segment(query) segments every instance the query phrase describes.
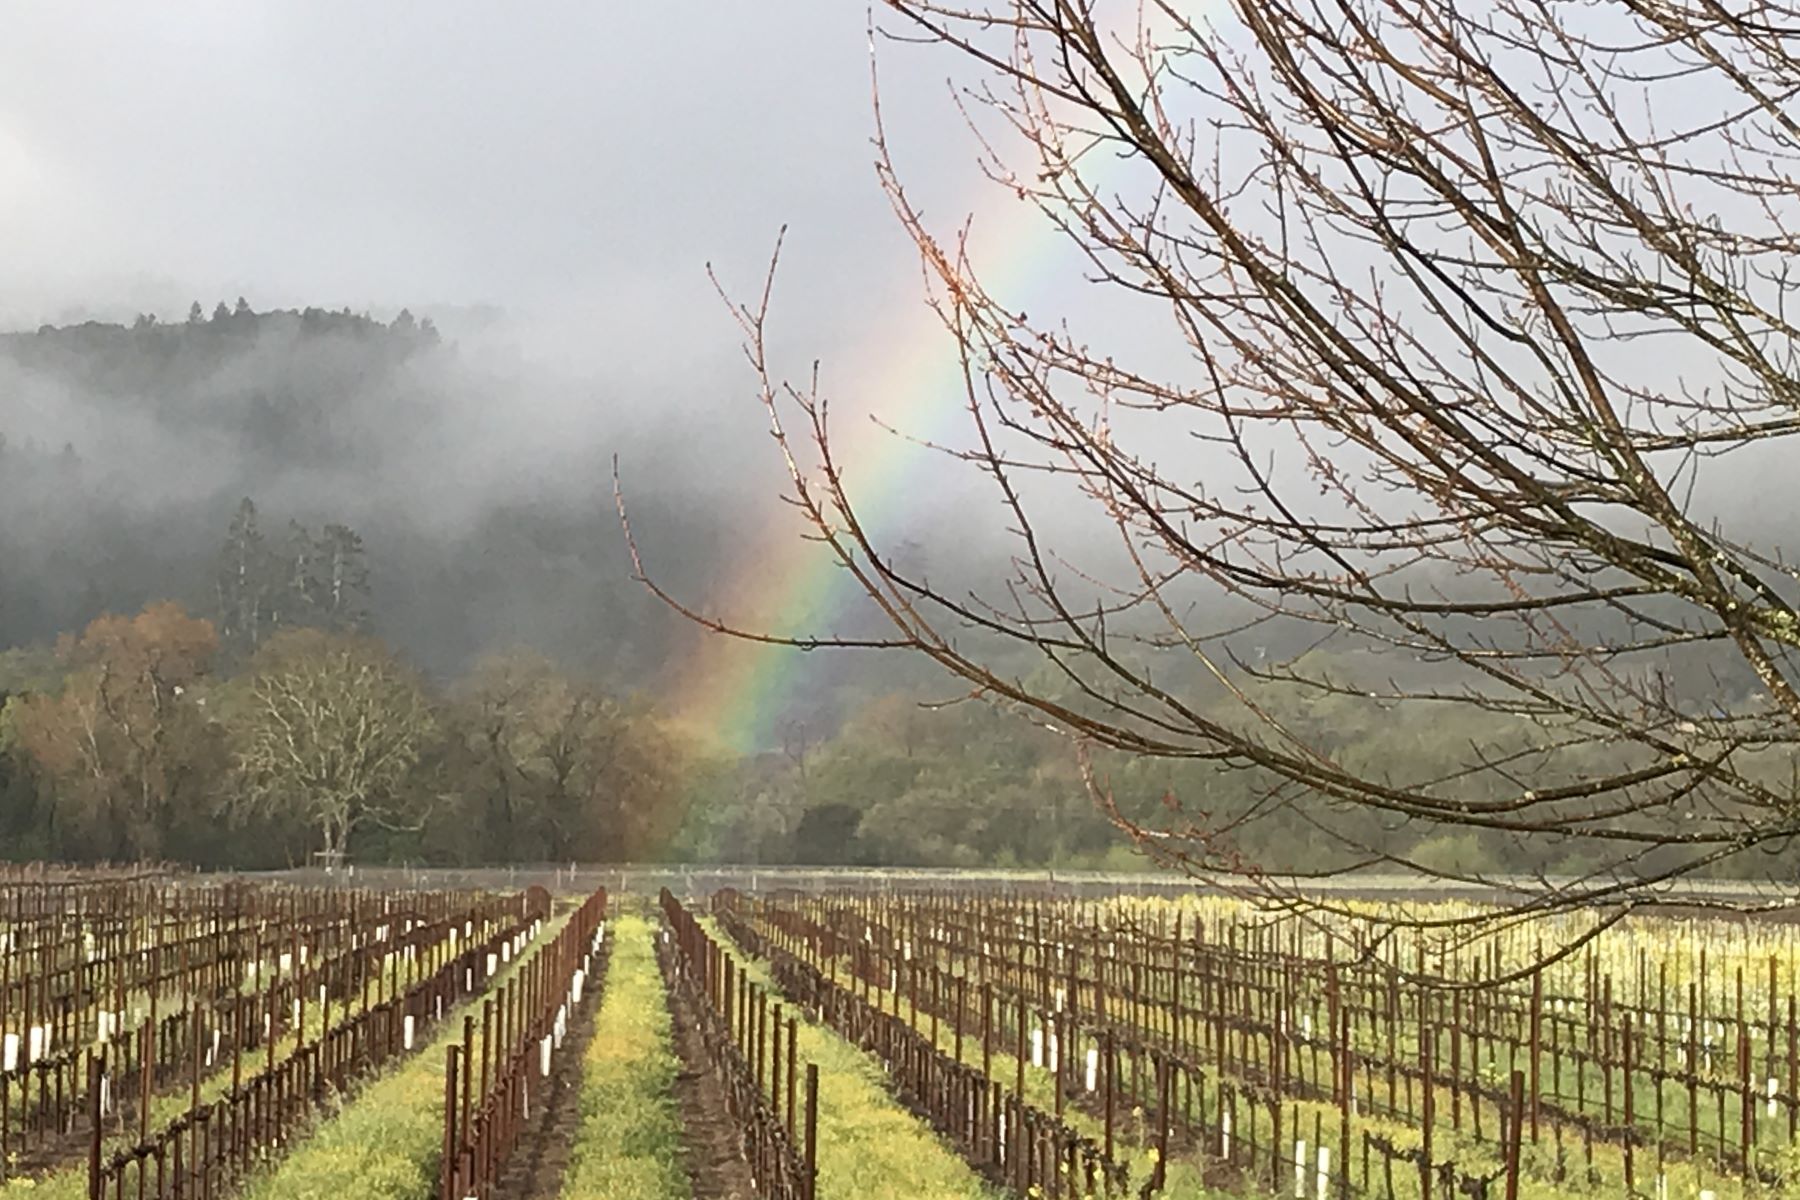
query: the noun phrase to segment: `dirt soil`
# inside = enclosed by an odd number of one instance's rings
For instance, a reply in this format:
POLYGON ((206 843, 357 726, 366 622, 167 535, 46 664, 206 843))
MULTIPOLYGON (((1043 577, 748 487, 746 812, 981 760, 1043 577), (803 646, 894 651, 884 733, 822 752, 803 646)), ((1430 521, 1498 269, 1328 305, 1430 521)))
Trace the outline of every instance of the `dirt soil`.
MULTIPOLYGON (((684 1158, 694 1200, 755 1200, 748 1163, 742 1158, 735 1126, 708 1070, 704 1046, 691 1013, 671 996, 675 1048, 683 1065, 676 1078, 676 1096, 684 1135, 684 1158)), ((588 1004, 572 1022, 546 1090, 533 1089, 534 1119, 512 1156, 496 1191, 496 1200, 557 1200, 581 1122, 580 1096, 582 1054, 593 1036, 599 1004, 588 1004)))
POLYGON ((749 1168, 743 1157, 736 1127, 725 1106, 723 1094, 710 1074, 704 1044, 689 1006, 670 992, 675 1047, 683 1065, 675 1084, 684 1136, 684 1152, 694 1200, 752 1200, 755 1194, 749 1168))
POLYGON ((536 1076, 531 1081, 532 1119, 503 1170, 495 1192, 496 1200, 555 1200, 561 1194, 564 1176, 581 1127, 580 1100, 583 1058, 594 1033, 605 980, 605 964, 588 983, 590 999, 571 1017, 561 1050, 557 1052, 548 1081, 536 1076))

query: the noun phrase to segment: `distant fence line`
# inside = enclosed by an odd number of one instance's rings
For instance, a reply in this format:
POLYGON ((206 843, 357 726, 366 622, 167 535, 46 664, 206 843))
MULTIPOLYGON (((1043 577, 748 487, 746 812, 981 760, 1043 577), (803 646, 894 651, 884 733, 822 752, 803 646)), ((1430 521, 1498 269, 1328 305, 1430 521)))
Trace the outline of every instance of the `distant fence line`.
MULTIPOLYGON (((317 867, 250 874, 312 885, 442 889, 543 887, 558 894, 590 894, 602 886, 614 894, 657 895, 664 887, 679 897, 695 898, 730 889, 754 895, 769 891, 833 889, 869 894, 940 887, 1047 895, 1082 896, 1122 894, 1148 896, 1257 894, 1253 884, 1222 878, 1185 876, 1171 872, 1123 872, 937 868, 642 864, 536 864, 474 867, 349 866, 330 872, 317 867)), ((1392 901, 1454 900, 1512 905, 1560 882, 1526 877, 1498 877, 1479 884, 1400 874, 1357 874, 1304 880, 1270 877, 1269 884, 1286 892, 1392 901)), ((1690 880, 1658 889, 1671 905, 1706 900, 1800 907, 1800 886, 1729 880, 1690 880)))

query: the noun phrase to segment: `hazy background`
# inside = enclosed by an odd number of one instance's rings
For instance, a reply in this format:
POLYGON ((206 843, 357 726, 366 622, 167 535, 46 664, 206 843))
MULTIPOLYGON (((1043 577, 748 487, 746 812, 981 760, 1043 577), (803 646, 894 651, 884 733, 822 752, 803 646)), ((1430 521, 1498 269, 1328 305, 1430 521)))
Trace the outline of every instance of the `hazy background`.
MULTIPOLYGON (((785 484, 729 314, 706 275, 711 263, 734 295, 754 295, 779 228, 789 226, 774 329, 782 370, 797 375, 821 358, 841 426, 873 415, 927 437, 955 426, 945 347, 923 305, 916 256, 874 179, 868 14, 856 6, 817 2, 758 7, 681 3, 633 9, 562 2, 502 13, 480 5, 202 4, 173 9, 25 7, 11 14, 0 62, 0 329, 183 317, 244 296, 253 309, 347 308, 386 321, 404 307, 442 329, 446 347, 388 372, 321 345, 269 337, 149 379, 135 359, 125 380, 97 380, 90 363, 0 363, 0 433, 11 443, 7 583, 0 586, 0 641, 39 641, 98 615, 170 595, 205 613, 213 558, 237 500, 253 495, 273 531, 292 520, 353 524, 369 543, 376 631, 436 673, 456 672, 482 650, 523 641, 651 683, 689 638, 628 583, 611 497, 610 461, 617 454, 656 565, 691 598, 724 612, 767 546, 801 527, 776 500, 785 484), (230 415, 247 394, 295 381, 317 430, 247 428, 230 415), (77 465, 47 484, 42 460, 67 446, 77 465)), ((946 56, 887 43, 880 68, 892 143, 914 195, 952 231, 970 214, 1007 278, 1034 289, 1033 245, 1008 226, 1026 215, 983 181, 949 93, 946 56)), ((864 497, 898 537, 960 503, 925 456, 875 444, 864 497)))
MULTIPOLYGON (((193 296, 248 294, 256 307, 496 304, 571 361, 617 369, 623 361, 721 341, 697 327, 710 300, 702 266, 711 259, 735 277, 755 270, 781 222, 795 224, 791 320, 840 340, 859 336, 913 293, 906 248, 872 182, 865 13, 857 6, 818 2, 751 7, 676 2, 638 10, 554 2, 502 14, 480 5, 196 4, 165 12, 126 6, 29 6, 12 13, 0 60, 0 246, 8 272, 2 314, 13 324, 105 311, 183 308, 193 296)), ((947 153, 934 109, 945 110, 941 56, 895 55, 886 72, 900 129, 933 129, 932 146, 911 148, 920 188, 946 181, 946 196, 969 190, 968 154, 947 153)))
MULTIPOLYGON (((807 547, 733 321, 707 275, 711 263, 734 298, 755 298, 779 229, 788 227, 771 344, 778 374, 802 379, 820 359, 853 498, 906 569, 955 594, 966 579, 998 599, 1014 522, 976 475, 873 429, 872 417, 918 437, 964 444, 969 435, 950 346, 926 308, 916 252, 875 180, 867 13, 834 0, 769 5, 294 3, 13 8, 0 47, 0 332, 0 408, 0 697, 17 717, 40 698, 46 746, 82 701, 54 640, 167 599, 223 625, 226 531, 247 496, 281 570, 334 524, 359 534, 368 572, 367 621, 317 620, 366 630, 426 675, 440 729, 405 791, 437 815, 423 836, 356 846, 357 855, 453 862, 540 855, 918 863, 1133 863, 1129 850, 1089 801, 1066 742, 986 706, 920 707, 960 692, 919 658, 797 653, 747 666, 635 584, 612 501, 615 457, 653 573, 687 602, 752 628, 786 621, 795 633, 880 631, 807 547), (515 815, 509 786, 532 753, 502 753, 489 721, 510 677, 479 664, 520 646, 546 656, 514 667, 544 696, 594 700, 588 841, 547 836, 562 780, 515 815), (715 754, 687 737, 753 710, 752 734, 715 754)), ((1185 352, 1159 308, 1088 284, 1034 211, 985 179, 952 92, 956 55, 877 40, 889 142, 911 199, 945 241, 969 223, 977 273, 995 295, 1047 325, 1068 313, 1076 333, 1149 374, 1183 378, 1185 352)), ((299 825, 224 836, 213 816, 238 787, 226 735, 208 718, 184 732, 163 805, 135 844, 109 841, 113 820, 54 754, 22 748, 0 720, 0 856, 171 855, 214 864, 304 858, 312 835, 299 825)), ((1407 724, 1308 701, 1283 718, 1345 753, 1442 777, 1482 729, 1407 724)), ((1149 809, 1176 793, 1214 813, 1257 802, 1256 780, 1198 765, 1140 761, 1121 767, 1119 796, 1149 809)), ((1053 526, 1067 587, 1111 549, 1040 474, 1018 480, 1030 509, 1053 526)), ((1333 862, 1295 822, 1270 821, 1246 852, 1310 870, 1333 862)), ((1559 849, 1463 843, 1441 848, 1447 862, 1578 869, 1559 849)), ((1173 657, 1160 684, 1231 713, 1236 704, 1193 663, 1173 657)), ((1260 660, 1313 645, 1311 630, 1269 625, 1237 648, 1260 660)), ((1208 449, 1165 438, 1154 445, 1160 468, 1205 474, 1208 449)), ((233 635, 214 665, 221 696, 241 687, 247 648, 233 635)), ((1049 666, 1017 651, 995 669, 1062 687, 1049 666)), ((1764 501, 1741 473, 1717 511, 1764 501)), ((1429 836, 1369 826, 1365 840, 1429 836)), ((1272 451, 1271 473, 1301 470, 1272 451)))
MULTIPOLYGON (((293 813, 222 822, 240 792, 234 726, 202 715, 241 706, 252 656, 225 584, 241 501, 254 499, 262 538, 256 585, 264 596, 312 594, 277 579, 349 527, 369 580, 353 613, 287 623, 361 629, 423 672, 437 724, 395 803, 431 818, 404 835, 366 828, 351 849, 363 861, 652 856, 821 861, 1048 861, 1110 853, 1110 829, 1088 810, 1065 752, 974 706, 914 724, 945 684, 919 660, 849 655, 734 656, 634 583, 612 496, 615 458, 657 578, 694 605, 753 626, 784 622, 808 632, 873 628, 807 546, 732 318, 707 270, 738 300, 757 295, 780 229, 788 229, 771 333, 777 373, 803 379, 819 359, 858 506, 909 566, 939 581, 1004 571, 1007 515, 977 481, 872 428, 873 417, 921 439, 963 440, 952 350, 925 305, 917 254, 876 181, 868 13, 844 3, 593 5, 295 3, 12 9, 0 47, 0 719, 0 858, 164 857, 220 865, 305 861, 319 834, 293 813), (121 645, 174 627, 165 599, 219 626, 210 679, 142 762, 127 753, 89 780, 65 738, 121 645), (577 728, 579 793, 545 775, 539 734, 577 728), (157 802, 122 819, 118 798, 147 778, 157 802), (702 725, 755 713, 714 752, 702 725), (1037 821, 1049 790, 1069 821, 1037 821), (146 612, 132 634, 98 617, 146 612)), ((1022 204, 983 179, 938 53, 887 42, 880 52, 885 121, 911 196, 948 238, 973 219, 973 250, 1007 292, 1046 305, 1053 250, 1022 204)))

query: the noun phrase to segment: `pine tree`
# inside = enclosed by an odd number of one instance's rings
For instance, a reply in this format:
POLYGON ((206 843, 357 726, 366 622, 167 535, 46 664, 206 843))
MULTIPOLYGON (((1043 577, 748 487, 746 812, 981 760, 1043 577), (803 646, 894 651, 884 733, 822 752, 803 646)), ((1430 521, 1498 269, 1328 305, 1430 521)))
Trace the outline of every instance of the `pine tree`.
POLYGON ((258 524, 258 513, 253 501, 246 496, 241 502, 232 520, 222 552, 218 584, 219 604, 219 627, 222 641, 234 653, 247 655, 254 652, 268 632, 271 575, 269 553, 258 524))
POLYGON ((319 605, 321 622, 326 628, 341 631, 360 630, 365 623, 367 614, 361 602, 368 597, 369 580, 363 541, 355 531, 341 524, 326 525, 316 545, 319 605))
POLYGON ((274 622, 284 626, 299 626, 312 624, 317 608, 318 588, 314 573, 314 540, 309 529, 297 521, 290 521, 287 542, 281 561, 281 582, 277 593, 279 600, 274 622))

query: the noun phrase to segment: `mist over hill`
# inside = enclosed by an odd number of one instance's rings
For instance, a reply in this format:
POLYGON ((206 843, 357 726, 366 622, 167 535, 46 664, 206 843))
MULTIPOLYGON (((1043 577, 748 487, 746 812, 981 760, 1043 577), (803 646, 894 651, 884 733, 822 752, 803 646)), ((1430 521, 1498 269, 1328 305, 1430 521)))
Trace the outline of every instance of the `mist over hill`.
MULTIPOLYGON (((62 781, 56 712, 31 706, 81 702, 81 682, 119 667, 106 649, 166 635, 165 600, 210 625, 219 647, 191 664, 196 680, 214 679, 220 713, 243 708, 282 628, 368 637, 423 675, 436 716, 398 795, 421 817, 399 832, 370 825, 349 838, 358 857, 460 862, 551 856, 922 864, 1136 864, 1078 772, 1072 743, 1038 724, 972 702, 922 658, 874 653, 787 653, 773 668, 785 686, 756 696, 767 742, 724 753, 668 726, 670 683, 707 634, 654 599, 638 581, 614 508, 612 459, 624 463, 635 532, 663 586, 707 610, 730 613, 783 519, 779 465, 746 405, 742 425, 660 389, 541 367, 492 334, 504 320, 486 313, 466 342, 405 310, 383 321, 341 308, 258 312, 242 301, 172 320, 99 321, 0 335, 0 690, 17 698, 0 725, 0 829, 11 857, 167 854, 213 864, 304 861, 316 834, 290 815, 219 824, 245 786, 231 718, 170 731, 170 761, 135 766, 164 798, 120 825, 87 786, 62 781)), ((1331 698, 1269 690, 1263 704, 1341 755, 1379 763, 1396 778, 1445 776, 1491 727, 1371 725, 1331 698)), ((1249 669, 1304 654, 1349 687, 1435 683, 1441 670, 1296 622, 1260 621, 1214 649, 1249 669)), ((1102 760, 1121 812, 1147 814, 1172 796, 1223 823, 1264 806, 1270 783, 1239 764, 1102 760)), ((906 501, 891 505, 907 567, 951 590, 1005 579, 1012 545, 937 495, 913 520, 960 519, 959 537, 908 536, 906 501)), ((1330 869, 1350 857, 1305 835, 1304 807, 1282 803, 1233 835, 1239 853, 1288 868, 1330 869)), ((1697 714, 1738 703, 1750 684, 1703 647, 1673 650, 1660 668, 1697 714)), ((1581 870, 1556 848, 1448 837, 1424 852, 1450 867, 1581 870)), ((1225 720, 1238 709, 1198 660, 1163 657, 1159 679, 1225 720)), ((1009 674, 1054 689, 1056 670, 1017 647, 993 656, 1009 674)), ((878 616, 853 603, 821 614, 839 632, 882 632, 878 616)), ((729 357, 700 363, 690 387, 742 388, 729 357)), ((1429 831, 1374 822, 1360 832, 1367 844, 1413 846, 1429 831)), ((1421 579, 1454 595, 1456 579, 1421 579)), ((1237 603, 1195 592, 1194 604, 1237 603)), ((1088 549, 1078 526, 1063 541, 1088 549)))
MULTIPOLYGON (((152 599, 173 599, 200 615, 216 615, 218 558, 234 513, 245 497, 257 504, 266 536, 281 538, 291 526, 350 526, 367 547, 371 628, 432 672, 455 673, 486 649, 521 644, 623 676, 652 677, 680 631, 667 612, 633 584, 612 501, 609 461, 617 453, 639 465, 668 452, 667 435, 632 413, 631 399, 602 397, 514 361, 474 356, 407 311, 385 323, 343 310, 255 312, 241 302, 176 323, 143 317, 131 326, 95 322, 0 336, 0 530, 0 645, 27 645, 79 627, 104 611, 130 612, 152 599)), ((728 494, 739 507, 754 503, 748 482, 644 467, 635 501, 638 519, 679 582, 704 589, 717 531, 707 514, 728 494)))

